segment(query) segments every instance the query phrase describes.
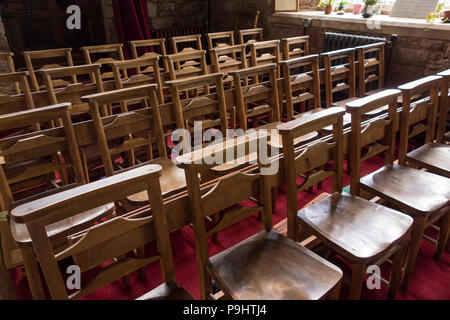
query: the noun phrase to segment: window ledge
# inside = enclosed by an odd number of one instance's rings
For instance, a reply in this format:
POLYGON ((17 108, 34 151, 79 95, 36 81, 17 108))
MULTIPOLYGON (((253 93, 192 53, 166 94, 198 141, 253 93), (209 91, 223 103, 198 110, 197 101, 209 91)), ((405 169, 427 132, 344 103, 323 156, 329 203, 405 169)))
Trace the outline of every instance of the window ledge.
POLYGON ((423 19, 396 18, 385 15, 376 15, 371 18, 366 19, 361 16, 350 13, 346 13, 343 15, 338 15, 334 12, 329 15, 325 15, 323 11, 303 11, 299 12, 279 12, 272 14, 269 18, 269 22, 287 24, 292 24, 303 25, 303 19, 312 18, 312 27, 323 27, 344 30, 366 31, 367 32, 392 34, 393 33, 416 37, 422 37, 445 40, 450 40, 450 24, 446 24, 437 22, 432 23, 428 23, 423 19))

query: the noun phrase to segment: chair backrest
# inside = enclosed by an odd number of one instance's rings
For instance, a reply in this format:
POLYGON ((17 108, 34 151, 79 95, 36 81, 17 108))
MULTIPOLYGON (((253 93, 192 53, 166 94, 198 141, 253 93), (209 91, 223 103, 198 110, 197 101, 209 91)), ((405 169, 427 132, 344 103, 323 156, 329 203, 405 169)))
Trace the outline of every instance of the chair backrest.
POLYGON ((281 40, 281 48, 283 55, 283 60, 287 60, 300 57, 309 55, 309 36, 301 36, 297 37, 285 38, 281 40))
MULTIPOLYGON (((163 38, 154 39, 140 40, 128 41, 131 49, 132 55, 134 59, 141 58, 148 58, 159 57, 167 55, 166 40, 163 38), (140 48, 144 48, 139 51, 140 48), (150 51, 147 50, 150 49, 150 51)), ((164 65, 164 69, 168 69, 166 65, 164 65)))
MULTIPOLYGON (((159 62, 160 58, 157 56, 151 57, 143 56, 140 58, 116 62, 112 63, 112 68, 115 80, 116 89, 121 89, 146 84, 157 84, 158 88, 158 100, 159 104, 164 104, 163 87, 160 71, 159 62), (122 78, 120 71, 124 69, 134 69, 135 74, 125 79, 122 78)), ((126 108, 123 112, 127 111, 126 108)))
POLYGON ((165 60, 167 60, 169 76, 169 80, 174 80, 208 74, 208 69, 206 61, 206 51, 202 50, 203 51, 199 51, 187 53, 181 53, 169 55, 164 57, 165 60))
POLYGON ((152 144, 156 142, 158 148, 159 156, 163 158, 167 158, 166 147, 158 105, 157 90, 157 86, 153 84, 146 85, 91 95, 83 97, 83 101, 89 103, 91 115, 97 135, 97 141, 100 151, 106 176, 111 176, 115 174, 114 164, 111 158, 124 153, 128 153, 128 166, 135 166, 135 162, 134 149, 146 147, 152 148, 152 144), (148 108, 127 112, 101 119, 100 112, 102 105, 118 104, 137 99, 142 100, 146 100, 148 108), (145 137, 142 135, 137 136, 136 133, 148 132, 152 135, 145 137), (119 140, 124 140, 120 143, 114 143, 112 147, 107 143, 119 140))
MULTIPOLYGON (((65 60, 66 66, 74 66, 71 51, 72 53, 72 48, 63 48, 59 49, 42 50, 34 51, 25 51, 23 54, 25 61, 29 74, 33 91, 40 91, 40 87, 35 73, 36 69, 35 61, 44 61, 45 65, 39 65, 39 70, 46 70, 44 69, 63 67, 60 63, 53 61, 49 62, 50 58, 51 59, 65 60)), ((67 82, 58 81, 55 85, 67 85, 67 82)), ((77 83, 77 78, 72 76, 71 83, 77 83)))
POLYGON ((439 113, 439 120, 436 138, 436 143, 444 143, 445 136, 446 132, 447 121, 450 113, 450 101, 449 97, 450 77, 450 69, 447 70, 439 73, 438 72, 438 76, 442 76, 441 89, 441 95, 439 113))
POLYGON ((214 72, 221 72, 227 75, 231 71, 239 70, 247 68, 246 47, 245 45, 236 45, 232 46, 216 48, 210 50, 211 58, 211 63, 214 68, 214 72))
POLYGON ((207 240, 208 236, 220 231, 258 212, 262 213, 262 223, 264 228, 268 230, 272 229, 272 209, 269 196, 262 179, 257 165, 251 166, 253 170, 243 170, 223 176, 214 181, 213 185, 209 184, 206 188, 201 183, 201 173, 208 171, 206 169, 237 159, 237 155, 241 159, 258 150, 263 138, 267 140, 267 134, 260 131, 231 140, 226 140, 210 148, 209 147, 180 156, 176 159, 177 165, 185 170, 189 200, 189 205, 193 223, 197 259, 199 270, 201 299, 205 299, 211 292, 211 282, 206 269, 209 253, 207 240), (220 212, 222 217, 217 224, 207 230, 204 219, 220 212), (259 199, 256 207, 249 207, 241 202, 255 196, 259 199), (211 156, 215 160, 213 164, 209 161, 211 156))
POLYGON ((439 106, 439 89, 442 79, 440 76, 430 76, 399 86, 399 88, 402 92, 402 110, 400 116, 400 129, 399 162, 402 165, 406 165, 406 155, 408 152, 408 140, 420 134, 425 133, 425 143, 432 143, 435 138, 436 131, 437 114, 439 106), (413 95, 418 95, 425 98, 412 102, 413 95))
MULTIPOLYGON (((27 72, 14 72, 12 73, 0 74, 0 85, 18 85, 18 93, 23 92, 23 96, 20 97, 15 95, 0 94, 0 114, 5 114, 7 113, 20 111, 22 110, 14 110, 17 108, 10 108, 11 104, 22 105, 23 110, 28 109, 34 109, 35 106, 27 78, 27 72)), ((35 123, 33 126, 34 130, 39 130, 40 128, 39 123, 35 123)))
POLYGON ((172 48, 172 53, 177 54, 175 53, 180 53, 191 52, 199 50, 203 50, 202 39, 200 34, 196 34, 194 35, 190 35, 173 37, 169 40, 171 40, 172 48), (184 47, 181 51, 179 45, 182 45, 180 44, 184 44, 184 47))
POLYGON ((258 66, 232 72, 235 90, 235 102, 236 110, 239 120, 241 129, 246 131, 248 127, 247 121, 248 107, 249 103, 256 103, 261 104, 261 102, 268 105, 267 110, 269 114, 269 121, 272 122, 280 121, 280 112, 278 96, 278 89, 276 73, 277 65, 275 64, 270 64, 268 65, 258 66), (268 77, 270 81, 262 82, 254 81, 259 77, 268 77), (246 86, 242 83, 244 79, 253 79, 252 84, 246 86))
POLYGON ((385 42, 379 42, 381 43, 376 43, 358 47, 356 49, 358 54, 359 84, 359 97, 363 97, 367 94, 368 90, 368 85, 374 82, 377 82, 377 85, 374 90, 380 89, 384 88, 385 72, 385 42))
POLYGON ((159 180, 161 173, 161 167, 157 165, 148 165, 122 174, 85 185, 25 204, 15 209, 11 216, 14 221, 25 224, 28 229, 48 287, 53 299, 76 299, 96 290, 130 273, 138 270, 155 261, 160 260, 163 280, 168 283, 175 280, 172 253, 159 180), (124 198, 141 191, 147 191, 152 211, 136 212, 113 218, 83 231, 68 236, 70 245, 57 250, 52 246, 45 227, 81 213, 124 198), (58 261, 71 257, 82 272, 100 267, 100 274, 82 288, 73 292, 68 291, 58 261), (118 257, 124 256, 133 250, 156 242, 157 253, 140 259, 128 256, 113 262, 107 266, 102 265, 118 257))
POLYGON ((351 180, 351 193, 354 195, 359 195, 360 189, 359 183, 360 179, 362 162, 380 154, 384 154, 386 164, 391 164, 394 162, 397 125, 397 100, 401 93, 398 89, 387 90, 347 103, 346 108, 347 112, 351 114, 350 154, 351 180), (388 113, 376 118, 363 121, 364 114, 385 106, 389 105, 388 113))
MULTIPOLYGON (((77 66, 48 69, 39 71, 43 78, 47 89, 48 99, 51 104, 55 104, 65 102, 70 102, 72 105, 71 111, 72 115, 79 115, 86 114, 89 110, 88 106, 82 101, 82 96, 86 95, 87 92, 92 92, 92 87, 95 87, 97 92, 103 92, 104 90, 100 72, 101 64, 91 64, 87 65, 77 66), (84 76, 92 82, 83 83, 79 82, 60 88, 56 88, 53 84, 55 79, 63 79, 69 77, 76 77, 80 78, 84 76)), ((103 115, 108 115, 110 111, 105 108, 102 111, 103 115)))
POLYGON ((320 93, 319 55, 313 55, 287 60, 280 62, 283 82, 283 95, 280 93, 280 101, 286 100, 286 107, 288 122, 294 118, 294 104, 301 103, 301 113, 307 111, 305 103, 310 102, 307 109, 320 108, 321 104, 320 93))
POLYGON ((59 171, 62 184, 67 185, 71 182, 84 183, 85 181, 76 139, 70 117, 70 103, 56 105, 13 113, 0 116, 0 127, 8 130, 30 126, 36 123, 47 122, 61 118, 63 122, 64 127, 56 133, 55 131, 49 136, 45 130, 5 137, 0 140, 0 181, 1 187, 0 193, 6 210, 10 210, 24 194, 28 195, 32 193, 28 188, 39 186, 38 178, 49 177, 45 179, 52 188, 56 188, 49 182, 55 180, 54 172, 59 171))
MULTIPOLYGON (((13 56, 15 55, 11 52, 2 52, 4 53, 0 53, 0 61, 8 63, 7 64, 9 73, 14 73, 15 71, 15 66, 13 56)), ((15 94, 19 94, 21 93, 19 84, 18 82, 14 82, 13 86, 15 94)), ((1 92, 3 88, 0 88, 0 92, 1 92)), ((4 90, 7 92, 10 90, 4 90)), ((1 75, 3 73, 1 72, 0 72, 1 75)))
POLYGON ((283 148, 283 164, 287 195, 288 237, 293 239, 296 234, 297 226, 296 218, 298 210, 298 198, 297 193, 302 190, 306 190, 310 187, 330 177, 333 177, 333 192, 341 192, 343 184, 343 163, 344 157, 343 134, 343 116, 346 111, 342 108, 335 107, 305 115, 292 121, 278 125, 278 132, 282 136, 283 148), (298 137, 323 129, 329 125, 333 125, 333 133, 332 138, 328 137, 321 139, 300 148, 296 148, 293 141, 298 137), (297 177, 312 171, 316 171, 307 177, 300 187, 297 186, 297 177), (331 170, 327 170, 325 165, 332 160, 332 166, 331 170))
POLYGON ((220 126, 223 136, 226 136, 226 132, 228 125, 226 105, 223 78, 223 73, 217 73, 188 79, 171 81, 166 83, 170 90, 175 113, 177 129, 190 129, 189 124, 198 118, 199 122, 205 116, 208 120, 202 121, 202 129, 204 130, 220 126), (211 95, 196 97, 181 100, 181 96, 183 91, 207 86, 214 86, 217 92, 211 95))
POLYGON ((208 49, 211 50, 211 49, 225 47, 230 46, 234 46, 235 44, 234 35, 234 31, 225 31, 227 32, 223 32, 209 33, 206 35, 208 44, 208 49))
MULTIPOLYGON (((123 52, 123 44, 107 44, 103 45, 89 46, 81 47, 85 60, 86 64, 99 64, 103 66, 116 61, 121 61, 125 60, 123 52), (108 54, 112 53, 117 55, 118 59, 113 58, 109 56, 96 59, 93 57, 100 55, 108 54)), ((102 79, 114 79, 112 72, 105 72, 101 74, 102 79)), ((127 75, 126 70, 123 70, 123 75, 126 79, 127 75)))
POLYGON ((256 66, 275 63, 277 64, 277 78, 279 74, 279 68, 278 64, 280 60, 280 40, 272 40, 270 41, 264 41, 252 43, 249 45, 251 52, 251 66, 255 67, 256 66))
POLYGON ((260 41, 263 41, 263 28, 252 28, 254 29, 249 29, 239 30, 238 33, 240 44, 248 44, 260 41))
POLYGON ((355 57, 355 48, 349 48, 347 49, 333 51, 321 54, 323 58, 325 71, 324 71, 326 98, 326 107, 331 107, 334 101, 334 94, 346 90, 348 90, 347 98, 355 97, 356 93, 355 57), (336 60, 340 64, 335 65, 336 60))

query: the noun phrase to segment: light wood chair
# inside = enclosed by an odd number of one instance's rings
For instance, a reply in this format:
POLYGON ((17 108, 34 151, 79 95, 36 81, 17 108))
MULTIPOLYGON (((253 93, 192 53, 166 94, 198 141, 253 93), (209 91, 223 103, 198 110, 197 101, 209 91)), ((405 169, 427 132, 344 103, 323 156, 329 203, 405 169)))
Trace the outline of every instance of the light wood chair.
POLYGON ((395 294, 401 283, 401 273, 409 235, 413 221, 409 216, 358 197, 342 193, 343 179, 343 158, 344 152, 343 129, 343 117, 345 110, 341 108, 329 108, 278 126, 278 129, 283 138, 283 157, 284 174, 286 182, 288 217, 288 236, 292 239, 297 241, 303 239, 302 233, 312 234, 322 241, 330 249, 352 263, 352 273, 349 299, 354 300, 359 300, 366 272, 368 266, 376 264, 394 255, 394 262, 391 272, 391 277, 388 298, 395 298, 395 294), (298 193, 329 177, 333 177, 333 193, 325 198, 319 196, 320 200, 298 212, 298 193), (296 137, 319 130, 329 125, 333 125, 333 136, 309 145, 296 150, 294 142, 296 137), (314 174, 309 175, 301 185, 297 185, 297 176, 316 169, 314 174), (328 169, 322 166, 331 161, 333 166, 328 169))
POLYGON ((248 62, 246 56, 246 45, 235 45, 231 46, 216 48, 210 50, 211 58, 211 62, 214 72, 219 73, 223 73, 226 77, 224 80, 226 84, 229 84, 232 88, 232 77, 228 75, 230 72, 247 68, 248 62))
POLYGON ((402 165, 410 164, 416 167, 424 168, 431 172, 450 178, 450 146, 442 143, 435 143, 436 115, 439 107, 439 118, 438 131, 441 136, 437 140, 443 141, 443 133, 442 126, 446 125, 445 121, 441 121, 442 119, 446 120, 448 112, 448 83, 450 76, 450 72, 445 73, 440 73, 444 76, 441 80, 436 77, 431 77, 422 79, 412 84, 408 84, 399 87, 403 92, 403 108, 411 110, 402 114, 400 122, 401 129, 406 131, 405 126, 408 130, 408 135, 405 134, 401 136, 409 140, 425 130, 425 145, 408 152, 408 142, 402 142, 399 157, 399 163, 402 165), (411 102, 411 92, 423 96, 429 95, 424 101, 411 102), (440 85, 442 89, 440 97, 440 104, 438 93, 440 85), (425 127, 423 123, 424 119, 426 122, 425 127))
MULTIPOLYGON (((29 203, 46 196, 55 194, 55 198, 65 192, 71 193, 71 188, 84 184, 85 180, 75 135, 70 118, 70 104, 62 104, 34 109, 0 116, 0 126, 6 130, 62 118, 64 127, 59 129, 58 134, 47 135, 46 131, 36 131, 27 134, 6 137, 0 140, 0 157, 1 161, 0 172, 0 193, 3 204, 2 210, 8 211, 10 217, 14 215, 20 206, 25 206, 29 203), (59 172, 59 180, 56 179, 55 172, 59 172)), ((26 225, 22 222, 10 220, 10 228, 2 227, 1 239, 2 251, 6 258, 8 268, 24 265, 33 299, 44 299, 44 291, 42 287, 38 260, 33 249, 32 235, 26 225), (16 242, 20 249, 17 250, 16 242), (9 234, 3 232, 9 230, 9 234)), ((67 235, 81 230, 104 217, 114 216, 114 204, 105 202, 102 206, 94 206, 88 210, 80 210, 79 214, 51 225, 47 229, 48 245, 59 247, 67 243, 67 235)), ((46 261, 41 260, 44 271, 46 261)))
POLYGON ((254 29, 249 29, 239 30, 238 33, 240 44, 248 44, 264 40, 263 35, 263 28, 252 28, 254 29))
POLYGON ((249 44, 251 55, 251 66, 255 67, 260 65, 264 65, 273 63, 277 64, 277 79, 279 76, 280 72, 278 63, 281 61, 280 46, 280 40, 272 40, 270 41, 262 41, 249 44))
MULTIPOLYGON (((15 55, 11 52, 2 52, 4 53, 0 53, 0 61, 5 62, 7 63, 8 69, 9 72, 6 73, 12 73, 16 72, 15 67, 13 56, 15 55)), ((19 83, 17 82, 16 81, 13 85, 14 92, 17 94, 19 94, 21 93, 19 83)), ((2 92, 4 89, 4 92, 9 92, 9 90, 5 90, 4 88, 0 88, 0 92, 2 92)), ((3 73, 1 72, 0 72, 1 75, 3 73)))
POLYGON ((355 48, 358 55, 358 65, 359 73, 358 71, 359 91, 359 98, 368 95, 384 89, 385 75, 385 42, 377 43, 361 46, 355 48), (371 91, 367 90, 371 83, 377 82, 376 88, 371 91))
MULTIPOLYGON (((38 82, 35 72, 41 70, 63 67, 64 65, 59 63, 53 62, 55 58, 59 60, 64 60, 65 66, 74 66, 71 51, 72 53, 72 48, 63 48, 59 49, 42 50, 34 51, 27 51, 23 52, 24 59, 28 70, 31 81, 31 86, 33 91, 39 91, 42 86, 38 82), (44 65, 40 65, 36 71, 35 61, 37 60, 43 61, 44 65)), ((63 81, 58 81, 54 83, 54 86, 66 85, 69 83, 77 83, 76 77, 72 77, 71 82, 63 81)))
POLYGON ((235 45, 234 35, 234 31, 228 31, 224 32, 208 33, 206 36, 208 45, 208 49, 211 50, 216 48, 220 48, 224 47, 233 46, 235 45))
MULTIPOLYGON (((14 72, 12 73, 0 74, 0 85, 14 85, 14 87, 18 86, 18 88, 14 91, 19 93, 23 92, 23 101, 22 101, 22 97, 17 97, 16 95, 0 94, 0 114, 4 114, 13 112, 22 111, 15 108, 11 108, 11 104, 12 105, 22 104, 20 102, 25 102, 22 105, 23 110, 27 110, 34 109, 35 106, 31 92, 28 82, 27 76, 27 72, 14 72)), ((40 130, 40 126, 38 122, 32 125, 34 130, 40 130)))
POLYGON ((318 109, 321 107, 320 86, 319 59, 319 55, 313 55, 282 61, 280 63, 282 73, 283 89, 279 94, 280 102, 281 107, 285 103, 287 119, 289 121, 293 120, 296 115, 294 108, 294 104, 300 104, 300 114, 311 109, 318 109))
MULTIPOLYGON (((444 177, 393 163, 395 148, 395 130, 373 132, 370 127, 384 126, 384 118, 380 117, 365 130, 361 130, 361 124, 360 115, 367 110, 379 108, 387 103, 383 96, 386 92, 382 92, 347 104, 347 111, 352 114, 351 149, 352 194, 358 195, 360 191, 365 191, 372 195, 380 198, 388 204, 412 216, 414 221, 411 233, 411 239, 406 260, 402 287, 405 291, 412 274, 422 237, 427 226, 443 218, 442 226, 435 255, 438 259, 445 245, 450 224, 449 214, 450 192, 450 180, 444 177), (361 162, 382 153, 386 156, 386 165, 372 173, 360 178, 361 162), (384 143, 367 146, 368 137, 375 134, 381 139, 385 139, 384 143), (361 153, 365 147, 369 147, 365 154, 361 153), (366 103, 368 107, 360 107, 366 103)), ((404 153, 409 133, 409 127, 403 122, 400 132, 400 154, 404 153)), ((408 88, 406 95, 424 89, 424 80, 403 86, 404 91, 408 88)), ((416 117, 422 113, 421 109, 429 109, 430 103, 426 102, 416 106, 414 113, 416 117)), ((397 102, 396 99, 393 103, 395 109, 391 108, 389 119, 394 122, 394 128, 398 128, 397 117, 392 115, 393 110, 397 110, 397 102)), ((406 98, 402 110, 402 118, 411 111, 406 98)), ((391 94, 397 98, 402 93, 397 90, 391 94)), ((430 85, 425 83, 425 87, 430 85)))
POLYGON ((161 173, 161 166, 149 165, 96 182, 43 198, 16 207, 11 216, 13 222, 24 224, 29 232, 34 246, 34 250, 41 264, 44 276, 52 298, 56 300, 79 298, 98 289, 159 259, 164 284, 139 299, 170 299, 159 295, 162 290, 174 296, 193 300, 192 296, 176 285, 174 267, 166 218, 158 179, 161 173), (151 205, 151 212, 137 212, 114 218, 82 231, 68 235, 69 246, 58 250, 51 245, 50 238, 46 229, 53 224, 72 218, 86 210, 90 210, 113 201, 121 200, 127 196, 144 190, 148 193, 151 205), (157 243, 157 253, 143 258, 130 256, 120 259, 101 269, 94 279, 75 292, 69 292, 63 277, 64 270, 57 264, 60 260, 71 257, 82 272, 98 267, 105 263, 147 244, 157 243))
MULTIPOLYGON (((103 92, 104 90, 100 69, 102 65, 97 64, 48 69, 39 71, 44 80, 50 104, 54 104, 66 102, 70 102, 72 104, 71 111, 72 116, 80 116, 88 114, 89 109, 88 105, 81 100, 82 96, 91 92, 93 87, 96 89, 96 92, 103 92), (85 83, 79 82, 62 87, 55 88, 54 84, 55 80, 77 77, 81 79, 82 75, 86 77, 85 83)), ((105 107, 101 110, 103 115, 107 115, 112 111, 105 107)), ((59 121, 59 125, 61 125, 61 121, 59 121)))
MULTIPOLYGON (((195 34, 197 35, 192 35, 173 37, 170 39, 172 47, 172 54, 183 53, 191 53, 201 51, 203 51, 202 39, 200 34, 195 34)), ((190 61, 192 65, 198 65, 198 62, 194 61, 190 61)), ((179 62, 176 62, 177 69, 180 69, 181 67, 179 62)))
MULTIPOLYGON (((132 55, 134 59, 141 58, 149 58, 160 57, 167 55, 166 42, 165 38, 160 38, 156 39, 139 40, 129 41, 129 44, 131 49, 132 55), (138 53, 139 48, 145 48, 142 54, 138 53), (146 50, 150 47, 150 51, 146 50)), ((167 69, 167 65, 164 64, 163 71, 167 69)), ((161 62, 166 63, 161 57, 160 61, 161 62)))
MULTIPOLYGON (((136 59, 115 62, 111 63, 116 87, 116 89, 120 89, 147 84, 156 84, 158 87, 158 100, 159 104, 163 104, 164 102, 163 86, 159 64, 160 57, 157 56, 151 57, 144 56, 136 59), (124 69, 134 70, 134 74, 125 79, 122 78, 120 71, 124 69)), ((122 109, 122 113, 128 111, 127 109, 122 109)))
POLYGON ((200 122, 202 131, 213 128, 219 127, 223 137, 226 137, 228 126, 228 121, 227 110, 224 91, 223 74, 221 73, 200 76, 193 78, 166 82, 172 95, 172 99, 176 121, 177 129, 186 129, 192 132, 195 128, 194 124, 196 120, 200 122), (206 87, 215 87, 216 94, 206 96, 196 97, 189 99, 181 100, 183 91, 190 90, 200 87, 206 87))
MULTIPOLYGON (((162 166, 163 172, 161 179, 162 194, 166 197, 186 188, 184 173, 168 158, 163 128, 159 111, 156 85, 145 85, 82 97, 84 101, 89 103, 91 116, 93 120, 97 138, 97 142, 100 152, 106 176, 112 176, 127 168, 148 164, 157 164, 162 166), (108 117, 102 118, 99 111, 102 105, 117 104, 136 99, 146 99, 148 107, 139 110, 131 111, 108 117), (139 160, 136 152, 145 149, 145 161, 139 160), (122 163, 116 163, 111 159, 121 154, 124 158, 122 163), (153 146, 156 142, 159 158, 153 158, 153 146), (120 139, 121 143, 111 143, 120 139)), ((130 205, 139 206, 148 200, 145 192, 127 198, 130 205)))
POLYGON ((260 117, 265 114, 269 114, 267 126, 260 126, 261 129, 268 129, 275 128, 281 120, 280 115, 280 111, 278 95, 278 87, 276 75, 277 64, 269 64, 231 72, 233 77, 235 92, 235 102, 237 117, 239 120, 240 128, 246 132, 248 129, 248 119, 252 117, 260 117), (253 79, 251 84, 246 86, 242 83, 244 79, 253 79), (264 77, 269 78, 269 81, 263 82, 259 82, 258 78, 264 77))
POLYGON ((230 142, 223 142, 221 147, 216 146, 212 151, 203 150, 177 157, 177 165, 185 169, 188 188, 190 210, 193 222, 197 261, 200 280, 200 289, 201 299, 212 299, 212 279, 216 282, 227 298, 238 300, 265 300, 269 299, 312 300, 327 298, 336 299, 339 291, 342 272, 327 261, 293 241, 279 234, 272 229, 272 208, 270 190, 266 187, 265 178, 258 169, 232 173, 217 179, 212 187, 205 189, 200 182, 199 174, 220 163, 226 163, 228 154, 236 154, 237 150, 242 150, 241 156, 248 156, 254 146, 258 145, 263 136, 255 135, 241 136, 230 142), (208 236, 225 228, 258 212, 262 214, 262 231, 210 258, 207 240, 208 236), (221 218, 210 230, 206 229, 204 219, 221 212, 221 218), (252 208, 241 203, 254 196, 258 197, 257 206, 252 208), (208 156, 215 156, 216 163, 212 164, 207 160, 208 156))
MULTIPOLYGON (((85 60, 86 64, 99 64, 105 66, 112 62, 120 61, 124 61, 123 44, 104 44, 106 45, 86 46, 80 48, 83 53, 85 60), (117 58, 109 57, 111 56, 99 58, 95 61, 95 57, 99 55, 103 55, 106 54, 115 54, 117 58)), ((114 77, 113 73, 110 71, 101 73, 102 79, 113 79, 114 77)), ((124 79, 128 77, 126 69, 122 70, 124 79)))
POLYGON ((446 141, 450 141, 450 135, 446 134, 447 128, 447 122, 450 116, 450 89, 449 91, 450 83, 450 69, 438 73, 438 75, 443 77, 441 84, 441 93, 439 115, 439 119, 436 140, 437 143, 445 143, 446 141))
POLYGON ((291 59, 309 55, 309 36, 301 36, 297 37, 294 37, 281 39, 281 48, 283 55, 283 60, 289 60, 291 59))

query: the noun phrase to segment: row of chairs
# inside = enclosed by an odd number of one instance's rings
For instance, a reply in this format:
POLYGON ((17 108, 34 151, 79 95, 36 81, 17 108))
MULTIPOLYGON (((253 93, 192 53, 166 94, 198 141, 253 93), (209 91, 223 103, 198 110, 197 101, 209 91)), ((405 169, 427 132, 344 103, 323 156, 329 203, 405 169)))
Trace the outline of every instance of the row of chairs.
MULTIPOLYGON (((208 275, 213 274, 221 289, 239 292, 226 292, 233 298, 268 298, 261 292, 248 292, 224 283, 227 275, 208 261, 204 239, 241 218, 246 217, 258 210, 262 211, 265 230, 271 228, 269 219, 275 199, 272 192, 283 179, 288 183, 288 237, 299 241, 297 222, 335 251, 357 264, 352 279, 351 298, 359 298, 365 262, 382 259, 389 253, 397 252, 391 280, 391 297, 399 284, 406 243, 412 226, 412 237, 405 272, 404 284, 409 281, 424 228, 444 216, 436 256, 440 254, 448 236, 448 169, 436 153, 430 157, 445 167, 440 171, 447 172, 446 180, 417 170, 412 171, 397 166, 384 168, 360 180, 359 173, 361 161, 385 152, 388 163, 392 163, 395 144, 395 132, 400 131, 400 165, 414 158, 412 154, 406 154, 409 139, 426 131, 426 142, 434 141, 437 114, 439 109, 439 142, 443 139, 448 108, 448 71, 437 77, 429 77, 401 87, 403 94, 402 110, 397 109, 399 90, 384 91, 346 104, 351 117, 351 130, 344 128, 343 109, 318 110, 302 114, 293 121, 276 126, 282 141, 284 175, 261 176, 264 188, 252 188, 260 183, 259 175, 245 175, 257 167, 225 168, 198 167, 191 154, 181 155, 176 166, 168 160, 164 147, 163 124, 176 121, 173 110, 187 107, 183 115, 202 109, 209 112, 213 109, 225 118, 227 97, 240 94, 238 88, 222 92, 223 74, 205 76, 200 79, 185 79, 169 83, 174 88, 184 90, 214 82, 217 92, 206 97, 196 97, 158 106, 157 86, 149 85, 86 96, 82 99, 89 104, 92 120, 72 125, 69 103, 5 115, 0 118, 3 129, 10 129, 61 118, 64 126, 1 139, 3 208, 10 212, 13 240, 19 243, 33 296, 43 297, 36 254, 41 264, 53 297, 64 297, 61 286, 57 289, 55 261, 73 255, 84 271, 98 264, 98 260, 88 261, 94 255, 77 250, 87 250, 87 241, 73 252, 71 245, 87 237, 85 229, 92 221, 126 212, 144 214, 142 207, 150 200, 153 213, 155 200, 145 189, 148 183, 139 184, 142 167, 133 173, 116 174, 111 156, 124 154, 149 145, 152 140, 137 136, 138 132, 151 131, 158 144, 160 159, 151 160, 151 172, 160 171, 160 185, 156 189, 167 206, 169 230, 175 230, 189 223, 192 215, 195 229, 203 298, 209 297, 211 289, 208 275), (352 168, 352 193, 356 195, 360 187, 414 216, 414 224, 399 213, 385 212, 385 216, 397 216, 401 223, 393 228, 392 243, 386 246, 387 236, 376 238, 377 232, 362 231, 357 237, 375 235, 370 241, 383 240, 383 245, 375 244, 369 258, 366 245, 359 248, 365 256, 355 259, 354 238, 323 232, 322 228, 336 224, 327 222, 319 227, 313 224, 317 219, 297 219, 297 189, 303 190, 330 176, 336 176, 335 191, 342 190, 343 154, 349 154, 352 168), (99 146, 106 175, 112 178, 70 189, 86 182, 79 149, 95 144, 99 146), (232 209, 230 214, 222 213, 218 223, 205 232, 200 223, 207 216, 220 212, 234 202, 239 203, 253 194, 260 189, 259 208, 232 209), (140 98, 147 100, 147 108, 104 117, 99 116, 102 106, 140 98), (298 139, 331 126, 331 134, 322 134, 302 145, 298 139), (366 120, 362 115, 389 104, 388 111, 375 118, 366 120), (46 190, 42 199, 30 198, 30 183, 46 190), (306 182, 294 188, 293 177, 308 173, 306 182), (65 187, 53 189, 56 183, 53 174, 56 170, 65 187), (427 191, 420 194, 410 181, 417 181, 427 191), (63 251, 51 259, 49 254, 63 247, 63 251), (412 97, 417 94, 425 99, 411 103, 412 97), (324 165, 333 160, 333 169, 327 171, 324 165), (13 199, 20 192, 26 192, 19 200, 13 199), (107 143, 122 138, 120 145, 107 143), (132 183, 136 188, 121 188, 132 183), (173 189, 173 181, 182 182, 173 189), (293 163, 300 166, 292 171, 293 163), (20 169, 24 162, 27 170, 20 169), (444 186, 436 191, 435 185, 444 186), (204 207, 203 212, 193 209, 204 207), (116 200, 121 200, 114 210, 116 200), (441 104, 438 93, 441 89, 441 104), (69 213, 66 208, 75 208, 69 213), (57 217, 50 217, 53 211, 57 217), (42 160, 47 156, 51 161, 42 160)), ((112 242, 110 236, 116 233, 102 231, 102 227, 94 227, 92 243, 124 243, 119 251, 100 250, 112 254, 104 259, 113 258, 145 244, 140 235, 126 230, 136 230, 136 224, 130 224, 130 229, 113 225, 123 223, 121 216, 99 225, 125 231, 120 236, 138 238, 140 242, 128 242, 119 237, 112 242)), ((319 298, 329 294, 336 298, 341 273, 330 265, 318 267, 314 256, 313 270, 323 270, 331 278, 309 274, 308 280, 326 279, 331 281, 322 284, 323 291, 307 293, 296 291, 294 296, 285 296, 278 292, 278 298, 319 298)), ((98 279, 100 283, 74 295, 84 294, 144 265, 125 258, 118 259, 120 267, 110 268, 109 275, 98 279)), ((244 253, 255 252, 251 246, 239 251, 241 255, 230 256, 226 253, 216 259, 217 264, 238 267, 244 253)), ((275 72, 276 64, 234 72, 233 77, 254 77, 259 72, 275 72)), ((260 99, 263 93, 272 105, 277 103, 270 91, 258 89, 253 99, 260 99)), ((351 213, 370 204, 351 202, 345 211, 351 213)), ((274 281, 283 276, 273 270, 271 279, 266 273, 258 281, 274 281)), ((3 254, 18 253, 5 246, 12 241, 2 240, 3 254)), ((365 216, 358 221, 360 227, 371 225, 365 216)), ((270 232, 261 238, 263 244, 275 235, 270 232)), ((166 290, 179 287, 169 284, 174 278, 168 277, 166 290)), ((423 164, 419 165, 432 170, 438 164, 423 164)), ((253 84, 260 88, 275 81, 271 81, 253 84)), ((346 197, 334 199, 334 194, 328 201, 347 201, 346 197)), ((8 228, 2 223, 2 239, 8 228)), ((162 270, 174 271, 170 263, 162 270)), ((150 218, 140 221, 150 227, 150 218)), ((146 230, 147 241, 154 240, 146 230)), ((238 274, 247 275, 248 271, 242 269, 238 274)), ((384 222, 379 228, 387 232, 384 222)), ((363 229, 351 228, 356 233, 363 229)))

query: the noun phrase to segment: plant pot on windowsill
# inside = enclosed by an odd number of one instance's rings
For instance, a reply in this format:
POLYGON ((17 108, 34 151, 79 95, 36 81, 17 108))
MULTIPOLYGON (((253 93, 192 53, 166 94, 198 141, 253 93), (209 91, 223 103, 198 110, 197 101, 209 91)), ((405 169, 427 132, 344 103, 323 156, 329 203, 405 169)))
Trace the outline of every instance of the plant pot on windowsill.
POLYGON ((363 13, 363 18, 369 18, 373 16, 376 12, 376 6, 372 5, 367 5, 369 6, 365 6, 363 13))
POLYGON ((325 7, 325 11, 324 9, 326 15, 328 15, 332 13, 333 7, 329 6, 331 7, 325 7))

